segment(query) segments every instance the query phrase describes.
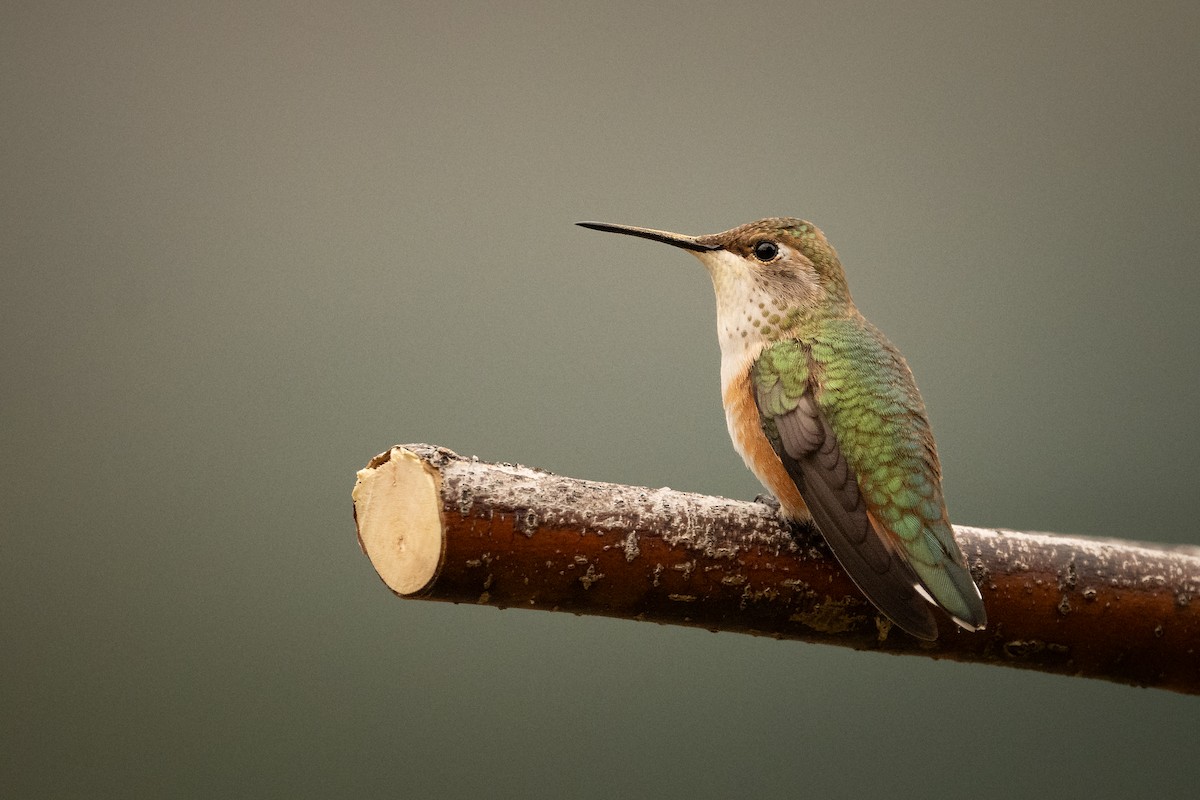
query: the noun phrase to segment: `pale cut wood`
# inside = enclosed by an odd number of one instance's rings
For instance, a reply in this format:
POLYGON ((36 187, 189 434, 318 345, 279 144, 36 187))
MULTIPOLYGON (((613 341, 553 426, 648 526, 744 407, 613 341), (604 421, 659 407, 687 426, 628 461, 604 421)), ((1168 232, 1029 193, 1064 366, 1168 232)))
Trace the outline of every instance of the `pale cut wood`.
POLYGON ((1200 548, 1159 546, 1133 542, 957 526, 955 532, 988 609, 989 628, 977 634, 960 631, 939 613, 939 640, 924 643, 895 628, 864 599, 813 530, 785 522, 767 505, 674 491, 583 481, 511 464, 493 464, 461 457, 444 448, 417 444, 398 446, 374 458, 359 474, 353 497, 360 544, 385 583, 399 596, 612 616, 956 660, 1012 666, 1200 694, 1200 548))
POLYGON ((360 544, 384 582, 396 593, 403 596, 419 592, 433 581, 440 563, 445 539, 440 513, 440 474, 412 451, 397 447, 376 457, 359 474, 352 494, 360 544))

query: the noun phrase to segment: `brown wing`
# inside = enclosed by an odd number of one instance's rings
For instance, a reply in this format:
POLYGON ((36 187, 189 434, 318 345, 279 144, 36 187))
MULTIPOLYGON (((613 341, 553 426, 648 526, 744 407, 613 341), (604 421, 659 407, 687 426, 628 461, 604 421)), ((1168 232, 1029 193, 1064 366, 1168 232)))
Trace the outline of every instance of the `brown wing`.
POLYGON ((872 523, 855 474, 842 453, 832 429, 821 415, 810 388, 794 403, 780 404, 767 395, 775 388, 755 379, 756 397, 764 432, 800 492, 816 524, 841 565, 868 599, 884 614, 905 631, 920 639, 933 640, 937 638, 937 626, 928 604, 916 591, 919 580, 907 563, 896 554, 872 523))

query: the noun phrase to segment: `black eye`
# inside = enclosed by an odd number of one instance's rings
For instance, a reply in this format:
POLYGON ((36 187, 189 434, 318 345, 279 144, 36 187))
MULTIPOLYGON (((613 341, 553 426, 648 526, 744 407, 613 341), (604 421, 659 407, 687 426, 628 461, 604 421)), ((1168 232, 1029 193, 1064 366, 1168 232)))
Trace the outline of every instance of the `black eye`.
POLYGON ((775 258, 778 254, 779 248, 776 243, 769 241, 761 241, 754 246, 754 256, 759 260, 763 262, 768 262, 775 258))

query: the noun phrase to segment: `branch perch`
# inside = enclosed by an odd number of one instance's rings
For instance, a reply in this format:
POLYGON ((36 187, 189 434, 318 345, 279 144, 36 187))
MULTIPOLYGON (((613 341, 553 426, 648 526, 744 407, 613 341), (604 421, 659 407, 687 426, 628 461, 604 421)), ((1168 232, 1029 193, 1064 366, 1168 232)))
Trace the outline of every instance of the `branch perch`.
POLYGON ((398 446, 375 457, 358 475, 353 495, 359 543, 385 584, 401 597, 612 616, 931 657, 1011 666, 1200 694, 1200 548, 1174 548, 1123 541, 956 526, 956 534, 988 608, 989 629, 971 635, 939 616, 940 639, 928 643, 915 640, 878 615, 836 564, 818 532, 783 521, 765 505, 681 492, 576 480, 520 466, 480 462, 428 444, 398 446))

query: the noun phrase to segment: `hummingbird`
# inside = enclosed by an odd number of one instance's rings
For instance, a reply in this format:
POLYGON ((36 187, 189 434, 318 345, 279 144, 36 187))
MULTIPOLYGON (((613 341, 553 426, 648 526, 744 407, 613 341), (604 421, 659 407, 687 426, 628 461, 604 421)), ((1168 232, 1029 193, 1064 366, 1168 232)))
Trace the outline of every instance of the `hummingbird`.
POLYGON ((955 540, 943 497, 940 463, 924 404, 906 361, 896 347, 861 314, 852 300, 840 259, 822 232, 809 221, 784 217, 762 219, 720 233, 694 236, 654 229, 597 222, 578 222, 583 227, 645 238, 688 250, 708 269, 715 290, 723 404, 732 444, 750 469, 778 501, 784 516, 799 523, 814 522, 838 561, 869 601, 893 623, 920 640, 936 640, 939 629, 929 606, 937 606, 968 632, 983 629, 987 620, 982 598, 955 540))

